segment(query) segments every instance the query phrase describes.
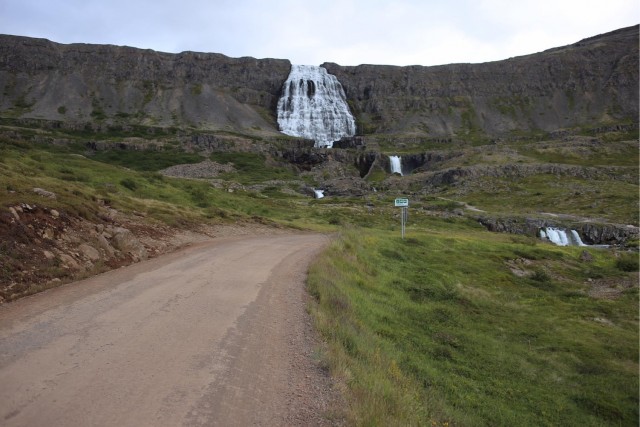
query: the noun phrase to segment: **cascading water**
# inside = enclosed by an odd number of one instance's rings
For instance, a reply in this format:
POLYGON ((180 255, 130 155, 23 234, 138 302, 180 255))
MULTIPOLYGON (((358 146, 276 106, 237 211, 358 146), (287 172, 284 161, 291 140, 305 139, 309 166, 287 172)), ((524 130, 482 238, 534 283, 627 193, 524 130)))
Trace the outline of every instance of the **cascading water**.
POLYGON ((573 238, 573 240, 576 244, 578 246, 586 246, 586 245, 582 240, 580 236, 576 230, 571 230, 571 234, 573 238))
POLYGON ((402 170, 401 157, 399 156, 389 156, 391 173, 397 173, 401 175, 402 176, 403 175, 402 170))
POLYGON ((570 234, 567 234, 567 230, 553 227, 548 227, 540 230, 540 237, 546 239, 559 246, 588 246, 584 244, 580 236, 576 230, 570 230, 570 234))
POLYGON ((335 76, 328 73, 326 69, 317 66, 297 65, 292 65, 291 71, 287 80, 284 85, 282 97, 278 100, 277 113, 277 120, 281 131, 288 135, 306 138, 314 140, 316 147, 332 147, 333 143, 343 137, 355 135, 356 127, 354 118, 349 109, 343 88, 335 76))

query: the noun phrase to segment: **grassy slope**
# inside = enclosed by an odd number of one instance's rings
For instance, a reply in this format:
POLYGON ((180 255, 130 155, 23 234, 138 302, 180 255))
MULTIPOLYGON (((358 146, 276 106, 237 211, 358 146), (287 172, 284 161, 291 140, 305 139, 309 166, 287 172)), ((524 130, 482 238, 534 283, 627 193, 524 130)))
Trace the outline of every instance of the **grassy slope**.
MULTIPOLYGON (((629 425, 638 423, 637 290, 629 290, 616 300, 596 300, 586 295, 586 280, 618 280, 626 274, 616 267, 613 253, 590 250, 595 259, 592 263, 579 261, 580 248, 559 248, 524 237, 487 233, 468 220, 446 220, 420 214, 423 209, 448 212, 460 206, 428 195, 412 203, 409 240, 399 241, 392 194, 377 194, 366 198, 375 208, 368 210, 361 199, 333 198, 318 200, 282 193, 275 185, 263 191, 229 192, 211 187, 207 182, 165 178, 154 172, 171 164, 198 161, 199 157, 178 152, 109 152, 86 158, 81 147, 36 146, 6 139, 0 141, 0 201, 3 208, 20 203, 36 203, 91 219, 103 202, 123 212, 142 212, 149 222, 160 221, 174 225, 232 221, 271 221, 293 227, 329 231, 345 224, 350 230, 331 246, 310 272, 310 289, 320 303, 312 310, 330 346, 327 363, 348 388, 351 423, 366 425, 629 425), (529 278, 515 277, 505 262, 524 259, 529 278), (58 194, 57 200, 44 199, 31 191, 38 186, 58 194)), ((568 180, 570 187, 553 183, 555 178, 540 176, 518 180, 478 183, 478 188, 451 187, 441 193, 495 212, 520 212, 532 209, 582 214, 585 207, 572 205, 600 194, 600 206, 587 206, 589 214, 606 209, 612 218, 637 218, 637 186, 613 180, 602 184, 568 180), (585 197, 562 198, 568 188, 585 197), (501 191, 481 192, 492 187, 501 191)), ((294 178, 289 169, 265 165, 261 155, 213 153, 214 161, 235 163, 237 171, 223 177, 245 184, 294 178)), ((599 148, 589 162, 603 157, 619 166, 638 168, 627 160, 635 148, 599 148)), ((558 147, 537 148, 525 144, 518 149, 536 162, 557 154, 558 147)), ((627 261, 637 270, 637 257, 627 261)), ((564 157, 577 158, 574 149, 564 157)))
POLYGON ((365 228, 344 233, 310 270, 309 287, 319 302, 314 311, 318 326, 329 342, 328 362, 336 376, 344 382, 350 392, 350 422, 357 425, 593 425, 638 425, 638 337, 637 288, 628 290, 617 300, 600 300, 587 296, 587 278, 624 277, 610 252, 590 249, 594 262, 580 262, 581 248, 560 248, 531 239, 483 232, 465 225, 432 220, 411 231, 409 238, 401 242, 396 232, 365 228), (518 277, 509 270, 507 260, 526 260, 529 277, 518 277))
MULTIPOLYGON (((172 164, 195 160, 200 161, 202 157, 180 153, 136 152, 115 152, 101 153, 94 157, 84 157, 84 151, 72 146, 62 147, 40 146, 13 141, 3 140, 0 144, 0 180, 1 202, 3 207, 24 203, 41 204, 89 219, 94 218, 103 203, 122 211, 143 213, 150 221, 158 220, 173 225, 212 221, 216 222, 254 220, 258 217, 264 220, 272 220, 296 227, 327 227, 329 214, 307 215, 296 212, 316 212, 315 201, 309 198, 291 197, 279 192, 270 192, 271 197, 254 191, 230 193, 222 189, 213 188, 207 181, 175 179, 162 176, 154 171, 172 164), (45 199, 31 191, 35 187, 40 187, 57 194, 56 200, 45 199)), ((245 179, 250 182, 257 182, 281 176, 289 176, 289 171, 273 168, 272 174, 263 173, 261 178, 251 174, 245 179)))

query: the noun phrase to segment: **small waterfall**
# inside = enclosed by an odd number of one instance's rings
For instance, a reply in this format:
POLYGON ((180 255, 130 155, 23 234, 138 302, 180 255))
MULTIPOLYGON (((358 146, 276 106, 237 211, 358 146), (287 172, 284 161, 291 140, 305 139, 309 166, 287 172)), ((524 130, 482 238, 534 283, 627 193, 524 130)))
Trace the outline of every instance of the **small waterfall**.
POLYGON ((277 104, 277 121, 281 131, 288 135, 306 138, 314 140, 316 147, 332 147, 333 143, 343 137, 355 135, 356 127, 354 118, 349 109, 343 88, 335 76, 330 74, 323 67, 302 65, 292 65, 291 71, 288 78, 283 87, 283 93, 277 104))
POLYGON ((397 173, 401 175, 402 176, 403 175, 402 170, 401 156, 389 156, 391 173, 397 173))
POLYGON ((577 246, 586 246, 588 245, 584 244, 580 236, 576 230, 571 230, 571 235, 573 239, 573 240, 577 246))
POLYGON ((547 239, 553 243, 559 246, 588 246, 584 244, 580 236, 576 230, 570 230, 570 234, 567 234, 567 230, 554 227, 548 227, 540 230, 540 237, 543 239, 547 239))
POLYGON ((324 194, 324 190, 322 190, 314 189, 315 197, 316 199, 320 199, 325 197, 324 194))

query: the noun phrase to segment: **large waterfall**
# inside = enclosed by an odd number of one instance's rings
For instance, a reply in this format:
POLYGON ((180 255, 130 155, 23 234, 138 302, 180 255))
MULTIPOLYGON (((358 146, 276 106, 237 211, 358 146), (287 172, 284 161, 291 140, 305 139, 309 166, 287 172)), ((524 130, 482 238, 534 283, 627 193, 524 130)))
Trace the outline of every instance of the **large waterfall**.
POLYGON ((355 135, 356 128, 354 118, 349 109, 343 88, 335 76, 330 74, 323 67, 302 65, 293 65, 290 74, 284 85, 282 97, 278 100, 277 113, 277 120, 281 131, 288 135, 302 137, 314 140, 316 147, 332 147, 333 143, 343 137, 355 135))
POLYGON ((401 157, 399 156, 389 156, 391 173, 397 173, 401 175, 403 175, 402 170, 401 157))

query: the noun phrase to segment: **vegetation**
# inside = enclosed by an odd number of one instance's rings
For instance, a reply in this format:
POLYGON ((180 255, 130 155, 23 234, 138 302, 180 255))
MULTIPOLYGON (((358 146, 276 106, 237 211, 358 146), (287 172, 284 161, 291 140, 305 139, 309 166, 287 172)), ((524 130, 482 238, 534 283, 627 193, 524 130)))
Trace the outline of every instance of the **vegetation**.
POLYGON ((148 150, 110 150, 108 151, 101 151, 94 153, 91 157, 93 160, 125 167, 139 171, 158 171, 174 165, 181 164, 197 163, 203 160, 203 157, 197 154, 182 152, 178 150, 166 150, 162 151, 148 150))
MULTIPOLYGON (((328 346, 320 357, 347 392, 349 425, 424 425, 428 426, 543 425, 617 426, 638 424, 638 253, 554 246, 534 238, 486 232, 471 216, 460 215, 468 203, 493 214, 524 215, 547 212, 600 217, 617 222, 637 224, 637 145, 614 138, 604 143, 540 144, 530 139, 503 145, 473 146, 481 140, 444 143, 428 139, 404 148, 408 150, 455 150, 456 156, 431 166, 433 170, 478 164, 561 163, 583 167, 615 166, 609 172, 594 177, 539 175, 504 178, 480 177, 424 191, 423 183, 408 176, 401 178, 413 190, 407 239, 399 239, 399 220, 386 170, 378 168, 368 177, 381 191, 362 197, 329 197, 318 200, 289 191, 308 177, 265 154, 246 152, 213 152, 211 160, 234 166, 234 171, 220 175, 220 189, 203 180, 174 179, 157 173, 170 165, 200 162, 205 156, 182 151, 178 144, 166 143, 156 151, 141 141, 139 150, 88 151, 84 140, 116 141, 122 134, 146 139, 176 138, 177 129, 105 126, 100 135, 93 129, 47 132, 21 123, 23 137, 54 137, 69 141, 65 145, 37 144, 15 137, 0 137, 0 204, 2 209, 22 203, 44 204, 65 214, 99 222, 104 205, 148 220, 183 227, 196 224, 253 221, 300 229, 340 233, 309 271, 308 288, 314 299, 309 308, 328 346), (57 199, 44 199, 33 192, 35 186, 54 192, 57 199), (615 291, 605 299, 596 293, 600 286, 615 291)), ((6 242, 0 244, 0 275, 6 274, 11 257, 6 242)), ((17 127, 13 119, 1 119, 0 125, 17 127)), ((378 148, 392 144, 381 137, 378 148)))
POLYGON ((248 184, 273 180, 288 180, 295 179, 296 176, 291 169, 283 166, 273 165, 267 165, 265 156, 261 154, 244 152, 216 152, 211 155, 211 160, 224 164, 232 164, 236 170, 235 172, 224 174, 222 178, 231 179, 244 184, 248 184))
POLYGON ((578 425, 583 426, 636 425, 638 421, 638 287, 632 287, 613 300, 592 298, 587 280, 600 277, 623 277, 627 264, 617 263, 609 251, 590 250, 594 262, 580 262, 580 249, 556 247, 533 239, 478 231, 464 224, 432 222, 428 227, 414 229, 404 241, 399 239, 397 230, 360 229, 343 232, 310 270, 309 289, 319 302, 313 311, 318 327, 328 341, 328 362, 333 374, 349 388, 349 423, 356 425, 532 425, 578 425), (523 278, 510 270, 516 264, 527 271, 523 278))

